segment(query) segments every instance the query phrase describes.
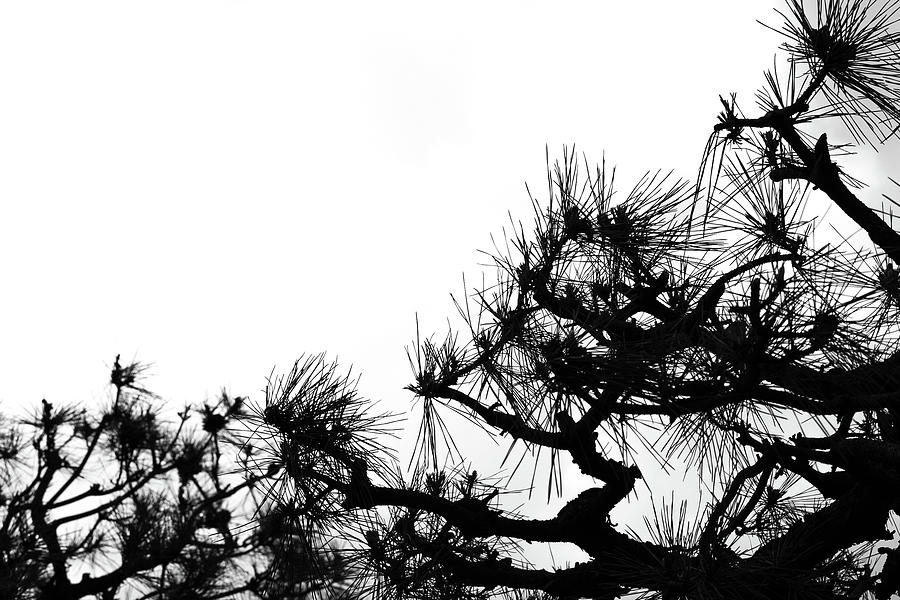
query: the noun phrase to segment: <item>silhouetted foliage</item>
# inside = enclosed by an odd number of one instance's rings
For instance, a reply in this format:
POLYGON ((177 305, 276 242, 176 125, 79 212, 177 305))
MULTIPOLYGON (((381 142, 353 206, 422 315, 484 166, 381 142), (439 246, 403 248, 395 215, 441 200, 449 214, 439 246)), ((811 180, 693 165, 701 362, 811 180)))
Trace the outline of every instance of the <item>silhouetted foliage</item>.
POLYGON ((92 409, 58 405, 44 400, 36 413, 19 423, 7 417, 0 428, 0 598, 61 600, 82 598, 125 599, 312 598, 340 594, 350 573, 346 564, 327 548, 310 549, 296 532, 284 527, 284 517, 263 488, 275 472, 247 475, 247 465, 254 461, 253 448, 245 444, 240 451, 228 432, 229 425, 242 414, 245 399, 223 393, 214 404, 205 404, 199 410, 186 407, 167 423, 161 400, 142 386, 140 379, 144 367, 138 363, 122 366, 117 357, 111 373, 112 399, 108 405, 92 409))
POLYGON ((392 417, 377 416, 323 357, 308 358, 270 386, 264 402, 242 417, 250 439, 264 440, 269 455, 256 464, 256 474, 278 472, 270 493, 310 547, 322 547, 336 533, 349 544, 342 554, 356 568, 356 590, 384 598, 485 598, 490 596, 576 598, 889 598, 900 587, 900 558, 886 526, 900 508, 900 237, 876 210, 859 199, 871 194, 837 164, 850 146, 833 144, 823 131, 827 119, 858 143, 877 147, 900 131, 900 2, 867 0, 789 0, 781 27, 788 66, 767 73, 754 116, 746 116, 734 95, 724 98, 694 184, 650 173, 622 197, 613 192, 613 171, 604 164, 591 171, 568 151, 549 171, 547 197, 534 200, 534 226, 516 227, 506 251, 496 252, 497 282, 459 303, 467 332, 418 342, 410 355, 416 381, 410 386, 424 409, 416 469, 407 476, 379 442, 392 417), (456 454, 445 411, 463 415, 487 434, 551 456, 549 483, 561 491, 559 463, 565 455, 596 485, 572 497, 552 519, 534 519, 500 504, 505 482, 446 461, 456 454), (609 517, 613 508, 654 494, 656 481, 635 487, 656 460, 672 472, 696 473, 703 482, 697 514, 674 498, 648 517, 649 537, 621 527, 609 517), (587 554, 587 561, 553 571, 534 567, 520 554, 521 543, 571 543, 587 554), (834 204, 855 228, 831 236, 818 207, 834 204))

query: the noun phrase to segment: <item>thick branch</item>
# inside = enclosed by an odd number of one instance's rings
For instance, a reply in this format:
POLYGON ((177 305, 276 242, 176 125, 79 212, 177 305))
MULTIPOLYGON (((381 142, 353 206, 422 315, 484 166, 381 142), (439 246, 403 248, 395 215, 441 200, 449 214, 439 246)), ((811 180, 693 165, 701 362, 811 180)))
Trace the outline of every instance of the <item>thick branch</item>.
POLYGON ((853 194, 841 180, 839 172, 826 153, 814 153, 805 143, 791 123, 776 127, 776 129, 809 170, 809 180, 832 199, 842 211, 867 232, 871 240, 884 251, 896 264, 900 264, 900 235, 895 231, 853 194))
POLYGON ((887 520, 890 504, 883 491, 866 486, 858 486, 830 505, 810 514, 790 527, 787 532, 760 547, 749 561, 748 565, 777 563, 780 568, 808 570, 830 558, 837 552, 862 542, 886 539, 885 524, 887 520))

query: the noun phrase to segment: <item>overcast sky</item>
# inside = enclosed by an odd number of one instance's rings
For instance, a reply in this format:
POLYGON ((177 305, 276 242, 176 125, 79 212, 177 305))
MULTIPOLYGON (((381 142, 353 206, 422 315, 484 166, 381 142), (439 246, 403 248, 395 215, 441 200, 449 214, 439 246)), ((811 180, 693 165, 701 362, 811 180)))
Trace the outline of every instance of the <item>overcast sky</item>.
POLYGON ((462 274, 479 280, 481 255, 511 216, 528 219, 530 209, 524 183, 543 190, 545 144, 556 157, 565 143, 618 165, 623 189, 645 170, 663 168, 691 177, 718 109, 717 94, 746 89, 745 105, 773 56, 777 38, 754 21, 776 19, 769 3, 672 2, 269 2, 253 1, 55 2, 7 0, 0 5, 0 269, 0 399, 4 410, 41 400, 90 402, 103 397, 108 368, 116 354, 154 363, 149 385, 174 402, 203 401, 224 386, 236 394, 257 395, 272 367, 286 367, 300 353, 326 351, 364 374, 360 389, 401 411, 408 406, 409 371, 403 347, 414 337, 416 311, 425 330, 441 329, 452 312, 449 292, 461 293, 462 274))

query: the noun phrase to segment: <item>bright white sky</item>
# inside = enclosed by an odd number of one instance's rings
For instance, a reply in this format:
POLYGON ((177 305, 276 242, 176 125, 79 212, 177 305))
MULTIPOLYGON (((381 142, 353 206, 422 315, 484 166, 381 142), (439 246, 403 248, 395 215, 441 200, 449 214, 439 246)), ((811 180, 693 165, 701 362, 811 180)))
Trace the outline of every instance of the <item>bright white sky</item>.
POLYGON ((511 216, 530 220, 524 182, 543 192, 545 144, 554 158, 572 142, 594 162, 606 152, 624 192, 644 170, 663 168, 691 178, 719 109, 718 94, 738 91, 747 110, 780 40, 755 20, 778 24, 774 1, 534 2, 328 2, 236 0, 70 1, 4 0, 0 10, 0 413, 34 406, 40 401, 93 403, 105 398, 108 370, 115 355, 155 363, 148 386, 177 405, 213 398, 221 387, 258 398, 272 367, 285 370, 300 353, 325 351, 362 374, 361 391, 396 412, 410 409, 410 374, 404 347, 414 338, 417 311, 425 333, 443 329, 465 272, 470 283, 480 280, 482 255, 511 216))
POLYGON ((116 353, 154 363, 151 387, 176 403, 203 401, 225 385, 232 393, 257 395, 273 366, 287 367, 299 353, 325 350, 363 373, 361 389, 398 410, 407 409, 409 373, 404 347, 414 337, 417 310, 425 331, 441 329, 452 310, 448 294, 461 291, 461 275, 480 279, 479 253, 513 216, 530 218, 524 181, 543 191, 545 143, 554 157, 569 143, 599 162, 603 151, 619 168, 623 188, 644 170, 663 168, 691 177, 718 109, 717 94, 746 89, 745 106, 773 55, 777 38, 754 21, 777 19, 768 3, 672 2, 382 2, 118 1, 7 1, 0 5, 0 276, 0 402, 3 410, 47 400, 91 402, 104 396, 108 367, 116 353))

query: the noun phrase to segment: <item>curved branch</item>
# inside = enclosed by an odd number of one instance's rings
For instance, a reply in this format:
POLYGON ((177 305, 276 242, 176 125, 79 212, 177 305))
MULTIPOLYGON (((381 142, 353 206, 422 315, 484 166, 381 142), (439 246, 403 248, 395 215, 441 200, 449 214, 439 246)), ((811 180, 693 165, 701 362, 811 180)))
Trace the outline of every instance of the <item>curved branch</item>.
POLYGON ((896 264, 900 264, 900 234, 894 230, 853 194, 841 180, 839 171, 827 154, 827 143, 824 133, 820 139, 820 143, 824 142, 826 151, 813 152, 805 143, 791 124, 777 126, 776 129, 808 169, 808 179, 829 197, 839 208, 868 234, 873 243, 882 249, 896 264))

